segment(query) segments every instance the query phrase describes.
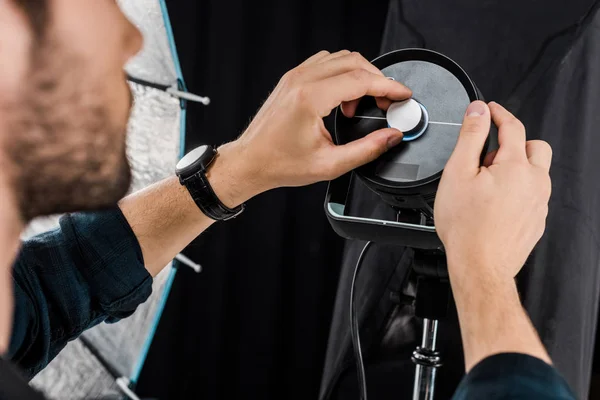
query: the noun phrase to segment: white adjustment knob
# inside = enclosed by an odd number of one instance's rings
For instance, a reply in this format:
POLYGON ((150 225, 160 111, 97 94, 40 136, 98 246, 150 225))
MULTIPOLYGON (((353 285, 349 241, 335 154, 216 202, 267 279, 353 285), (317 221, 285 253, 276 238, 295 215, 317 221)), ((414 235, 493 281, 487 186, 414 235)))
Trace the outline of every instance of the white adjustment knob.
POLYGON ((422 109, 418 102, 412 99, 408 99, 408 100, 392 103, 388 109, 386 117, 389 126, 399 130, 402 132, 410 132, 418 126, 422 118, 422 109))

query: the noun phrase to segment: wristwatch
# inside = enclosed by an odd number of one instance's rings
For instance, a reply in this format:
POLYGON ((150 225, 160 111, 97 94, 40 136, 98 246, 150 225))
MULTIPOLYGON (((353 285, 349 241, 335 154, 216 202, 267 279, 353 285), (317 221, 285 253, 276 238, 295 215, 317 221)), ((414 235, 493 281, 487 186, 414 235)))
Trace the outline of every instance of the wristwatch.
POLYGON ((245 208, 245 203, 232 209, 224 205, 214 192, 206 176, 207 170, 218 155, 218 151, 215 147, 208 145, 203 145, 191 151, 182 158, 176 165, 176 173, 181 184, 185 186, 196 204, 205 215, 214 220, 219 221, 225 221, 236 217, 242 213, 245 208))

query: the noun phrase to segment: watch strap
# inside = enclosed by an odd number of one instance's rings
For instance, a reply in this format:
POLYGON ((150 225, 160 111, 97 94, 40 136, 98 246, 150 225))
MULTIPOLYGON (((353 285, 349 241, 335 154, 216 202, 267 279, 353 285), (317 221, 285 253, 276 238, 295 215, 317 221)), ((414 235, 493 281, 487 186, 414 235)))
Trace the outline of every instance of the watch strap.
POLYGON ((205 215, 214 220, 219 221, 226 221, 236 217, 244 211, 245 205, 243 204, 232 209, 224 205, 213 190, 204 172, 200 171, 185 179, 181 179, 181 183, 187 188, 191 196, 194 200, 196 204, 205 215))

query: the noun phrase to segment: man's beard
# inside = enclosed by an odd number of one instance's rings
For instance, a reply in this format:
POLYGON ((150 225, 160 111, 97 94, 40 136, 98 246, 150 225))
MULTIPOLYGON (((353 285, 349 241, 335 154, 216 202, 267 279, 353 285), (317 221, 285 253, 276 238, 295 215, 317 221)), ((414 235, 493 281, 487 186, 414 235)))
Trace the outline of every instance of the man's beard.
POLYGON ((37 45, 32 56, 31 70, 20 99, 9 109, 9 130, 4 148, 10 161, 10 171, 22 218, 25 222, 39 216, 77 211, 95 210, 114 206, 128 191, 131 181, 131 172, 126 154, 125 137, 126 126, 117 126, 111 119, 108 102, 102 89, 103 82, 87 82, 85 67, 81 61, 64 50, 61 46, 51 42, 37 45))

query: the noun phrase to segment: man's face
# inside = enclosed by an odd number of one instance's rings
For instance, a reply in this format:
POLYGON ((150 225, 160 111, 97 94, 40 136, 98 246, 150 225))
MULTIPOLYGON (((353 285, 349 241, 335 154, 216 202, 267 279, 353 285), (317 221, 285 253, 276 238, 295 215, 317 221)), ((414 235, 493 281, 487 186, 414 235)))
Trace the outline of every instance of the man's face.
POLYGON ((131 106, 131 93, 123 69, 126 62, 139 51, 142 41, 139 31, 129 23, 114 0, 46 0, 47 8, 46 23, 39 26, 43 19, 37 11, 35 29, 23 9, 29 7, 39 10, 41 0, 8 0, 0 2, 0 29, 0 67, 0 101, 0 151, 17 197, 23 218, 27 220, 40 215, 101 208, 113 205, 127 192, 132 177, 125 152, 125 134, 131 106))

